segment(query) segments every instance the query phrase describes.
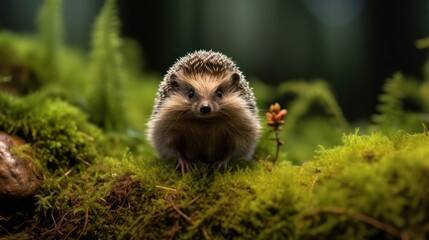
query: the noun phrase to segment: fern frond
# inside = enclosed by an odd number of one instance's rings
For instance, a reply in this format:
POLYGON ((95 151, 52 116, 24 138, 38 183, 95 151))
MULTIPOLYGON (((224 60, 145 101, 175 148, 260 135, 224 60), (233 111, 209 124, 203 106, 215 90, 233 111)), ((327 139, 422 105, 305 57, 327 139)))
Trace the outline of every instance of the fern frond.
POLYGON ((309 111, 311 105, 316 102, 322 105, 326 111, 333 115, 335 119, 341 128, 346 129, 348 128, 348 122, 344 116, 342 111, 334 97, 329 87, 324 81, 320 80, 316 80, 310 83, 302 80, 298 80, 282 83, 279 87, 279 92, 281 95, 288 94, 293 94, 297 96, 297 99, 290 104, 288 108, 290 113, 288 117, 288 123, 289 127, 294 126, 299 119, 305 114, 309 111))
POLYGON ((92 42, 91 61, 90 68, 93 84, 91 95, 93 105, 92 114, 94 121, 100 124, 108 131, 121 131, 125 129, 126 125, 125 110, 124 112, 122 91, 123 85, 126 78, 122 60, 122 54, 120 50, 120 40, 119 35, 120 23, 117 14, 116 2, 113 0, 107 0, 97 18, 93 29, 92 42))
POLYGON ((63 44, 63 36, 62 5, 62 0, 45 0, 38 14, 37 20, 37 24, 38 34, 43 46, 43 49, 45 57, 45 67, 46 71, 50 71, 51 76, 47 76, 48 78, 55 79, 58 68, 59 61, 58 60, 58 55, 60 51, 63 44))
POLYGON ((421 84, 414 79, 405 77, 402 73, 395 73, 392 78, 387 80, 383 87, 383 93, 379 97, 380 102, 377 107, 378 114, 376 114, 371 118, 374 122, 385 130, 402 128, 406 127, 407 122, 407 118, 415 117, 412 112, 406 112, 404 108, 404 100, 408 99, 417 102, 422 102, 421 96, 418 95, 421 84))
POLYGON ((402 107, 403 107, 402 102, 403 97, 404 99, 404 93, 401 88, 403 84, 404 86, 403 79, 403 75, 397 72, 392 78, 387 80, 383 87, 383 92, 379 97, 380 104, 377 106, 377 110, 381 113, 373 116, 373 121, 379 124, 385 124, 388 122, 393 125, 397 125, 400 117, 404 114, 402 107))

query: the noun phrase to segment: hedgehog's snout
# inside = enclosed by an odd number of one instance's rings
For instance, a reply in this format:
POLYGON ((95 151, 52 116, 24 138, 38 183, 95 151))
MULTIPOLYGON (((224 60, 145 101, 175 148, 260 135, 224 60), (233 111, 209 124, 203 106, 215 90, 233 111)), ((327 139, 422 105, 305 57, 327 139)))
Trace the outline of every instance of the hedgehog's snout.
POLYGON ((212 108, 210 104, 208 103, 202 103, 200 106, 200 112, 204 114, 210 113, 212 110, 212 108))

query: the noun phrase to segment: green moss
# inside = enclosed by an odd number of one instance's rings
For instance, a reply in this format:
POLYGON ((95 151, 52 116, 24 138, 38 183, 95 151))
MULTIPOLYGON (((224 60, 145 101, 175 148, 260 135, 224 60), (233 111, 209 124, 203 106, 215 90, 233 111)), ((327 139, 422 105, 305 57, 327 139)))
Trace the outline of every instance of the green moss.
POLYGON ((101 136, 101 131, 91 124, 87 122, 87 117, 82 111, 60 100, 48 99, 43 95, 32 95, 25 98, 16 98, 4 93, 0 93, 0 107, 2 110, 0 117, 0 130, 20 136, 28 142, 34 149, 41 165, 53 170, 67 170, 77 163, 83 163, 88 164, 94 161, 97 154, 96 143, 101 136))
POLYGON ((427 223, 428 217, 428 201, 427 197, 429 193, 426 186, 429 182, 427 175, 429 169, 429 165, 426 159, 429 153, 427 146, 428 138, 421 135, 411 136, 402 135, 400 141, 389 141, 379 146, 392 150, 379 158, 380 161, 370 164, 362 162, 357 163, 322 184, 316 189, 314 198, 315 204, 308 212, 308 217, 305 221, 308 227, 303 234, 309 238, 317 236, 328 239, 340 235, 354 237, 358 239, 365 239, 386 236, 391 238, 397 234, 407 235, 417 239, 421 239, 427 236, 429 227, 427 223), (372 219, 369 221, 363 221, 362 214, 372 219), (384 225, 376 224, 377 221, 384 225), (389 232, 390 228, 395 231, 389 232))
POLYGON ((429 204, 427 187, 429 166, 426 159, 429 153, 427 146, 429 139, 425 134, 411 135, 400 133, 391 138, 379 133, 368 136, 360 136, 356 133, 343 137, 343 145, 330 149, 320 150, 315 159, 301 166, 295 166, 285 163, 275 166, 267 162, 233 165, 228 172, 211 172, 203 165, 198 165, 194 171, 183 176, 174 169, 174 163, 166 161, 152 161, 128 154, 121 159, 111 158, 100 159, 84 171, 59 178, 47 180, 44 193, 40 195, 36 219, 30 233, 38 233, 47 238, 60 238, 66 234, 73 239, 82 236, 89 238, 119 237, 136 239, 173 238, 179 239, 202 238, 230 239, 234 238, 283 239, 340 238, 345 239, 392 238, 398 233, 420 238, 429 233, 427 224, 429 204))

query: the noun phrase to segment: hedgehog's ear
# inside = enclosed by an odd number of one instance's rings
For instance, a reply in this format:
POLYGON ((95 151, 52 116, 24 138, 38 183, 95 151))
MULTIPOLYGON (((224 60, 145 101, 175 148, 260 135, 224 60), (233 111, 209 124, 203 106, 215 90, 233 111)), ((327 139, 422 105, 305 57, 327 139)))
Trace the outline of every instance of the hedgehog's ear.
POLYGON ((174 91, 179 91, 180 87, 180 85, 179 85, 177 76, 175 74, 171 74, 169 77, 168 82, 170 86, 170 88, 174 91))
POLYGON ((230 78, 231 84, 231 89, 233 89, 233 91, 238 91, 239 89, 239 83, 241 79, 241 78, 240 74, 236 73, 233 73, 230 78))

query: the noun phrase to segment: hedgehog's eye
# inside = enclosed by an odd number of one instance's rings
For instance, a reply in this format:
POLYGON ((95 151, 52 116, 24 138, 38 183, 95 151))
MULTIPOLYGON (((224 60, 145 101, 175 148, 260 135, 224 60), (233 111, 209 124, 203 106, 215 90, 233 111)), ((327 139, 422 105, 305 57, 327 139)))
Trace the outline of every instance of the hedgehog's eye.
POLYGON ((194 91, 193 90, 189 90, 188 95, 189 98, 193 98, 194 96, 194 91))
POLYGON ((216 95, 218 98, 222 98, 223 95, 221 91, 218 91, 217 90, 216 95))

